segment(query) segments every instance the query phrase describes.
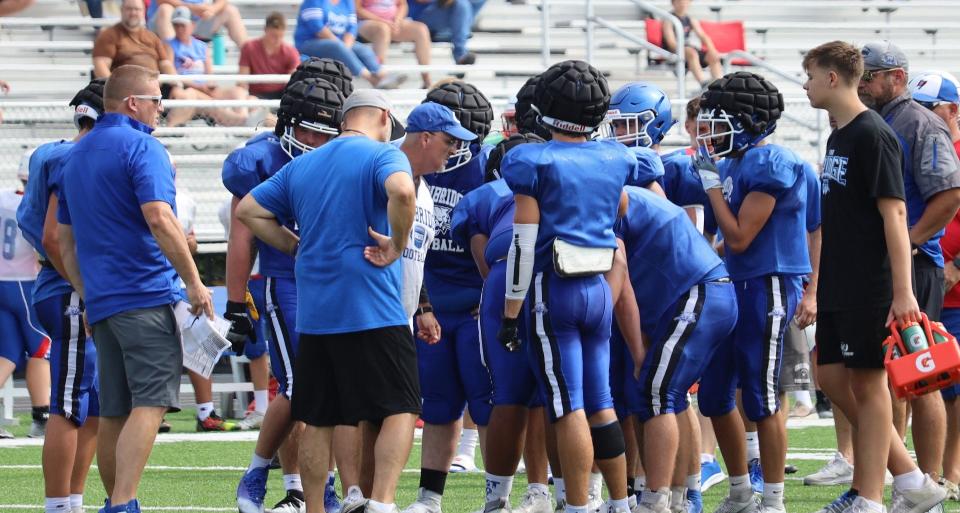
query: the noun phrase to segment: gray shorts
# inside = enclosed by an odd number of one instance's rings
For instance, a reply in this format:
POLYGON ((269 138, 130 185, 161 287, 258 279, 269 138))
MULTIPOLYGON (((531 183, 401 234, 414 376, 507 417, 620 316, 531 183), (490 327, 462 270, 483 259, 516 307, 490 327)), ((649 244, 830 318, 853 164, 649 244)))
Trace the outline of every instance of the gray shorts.
POLYGON ((182 368, 182 350, 179 331, 171 305, 130 310, 112 316, 93 325, 94 339, 97 349, 97 359, 100 393, 100 415, 104 417, 127 416, 134 407, 166 407, 172 411, 179 411, 178 393, 182 368))
POLYGON ((795 322, 790 322, 784 334, 783 341, 783 349, 779 387, 779 392, 789 392, 805 390, 809 390, 813 388, 812 384, 810 363, 810 348, 803 330, 798 327, 795 322))

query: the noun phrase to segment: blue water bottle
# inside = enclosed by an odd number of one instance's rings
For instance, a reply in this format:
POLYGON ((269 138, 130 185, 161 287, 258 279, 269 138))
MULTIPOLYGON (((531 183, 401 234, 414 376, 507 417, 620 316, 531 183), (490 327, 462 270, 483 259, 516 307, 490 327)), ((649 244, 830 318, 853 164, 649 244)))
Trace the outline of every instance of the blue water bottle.
POLYGON ((213 47, 213 64, 219 66, 224 65, 226 60, 224 38, 223 33, 219 31, 214 34, 212 39, 213 47))

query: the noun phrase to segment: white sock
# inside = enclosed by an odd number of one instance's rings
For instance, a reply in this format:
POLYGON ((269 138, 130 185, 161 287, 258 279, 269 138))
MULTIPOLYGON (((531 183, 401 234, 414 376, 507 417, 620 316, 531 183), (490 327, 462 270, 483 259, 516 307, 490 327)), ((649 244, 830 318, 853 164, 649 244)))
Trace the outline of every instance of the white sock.
POLYGON ((71 506, 69 497, 63 497, 49 498, 49 497, 45 499, 45 513, 69 513, 71 506))
POLYGON ((475 457, 475 452, 479 437, 478 429, 463 429, 460 438, 457 450, 457 455, 465 456, 473 460, 475 457))
POLYGON ((294 490, 302 492, 303 490, 300 474, 284 474, 283 479, 285 490, 289 491, 294 490))
POLYGON ((689 475, 686 479, 685 485, 688 490, 697 492, 701 491, 701 474, 699 473, 689 475))
POLYGON ((71 509, 82 508, 83 504, 83 494, 70 494, 70 505, 71 509))
POLYGON ((587 513, 587 505, 577 506, 567 504, 565 507, 565 513, 587 513))
POLYGON ((591 472, 589 479, 589 490, 594 496, 600 497, 602 492, 603 478, 601 472, 591 472))
POLYGON ((335 480, 336 472, 334 471, 328 471, 327 487, 328 486, 334 486, 335 484, 335 480))
POLYGON ((630 510, 629 502, 627 498, 621 499, 610 499, 610 503, 613 511, 625 511, 629 512, 630 510))
POLYGON ((762 501, 763 505, 781 508, 783 507, 783 500, 784 484, 783 482, 777 483, 769 483, 765 482, 762 497, 762 501))
POLYGON ((554 482, 556 501, 566 500, 565 493, 565 486, 563 478, 559 478, 554 475, 554 482))
POLYGON ((634 479, 634 488, 636 492, 642 492, 646 491, 646 485, 645 476, 639 476, 634 479))
POLYGON ((363 495, 361 489, 357 485, 353 485, 349 487, 348 486, 347 495, 348 498, 363 499, 363 495))
POLYGON ((498 476, 490 473, 486 473, 486 501, 489 502, 499 499, 509 499, 512 487, 513 480, 513 476, 498 476))
POLYGON ((921 488, 923 485, 924 474, 917 468, 916 468, 910 472, 900 475, 894 476, 894 486, 899 490, 909 490, 921 488))
POLYGON ((371 513, 391 513, 394 508, 394 504, 387 504, 375 501, 371 499, 367 501, 366 508, 370 510, 371 513))
POLYGON ((793 402, 797 403, 802 404, 808 407, 812 407, 813 405, 809 392, 805 390, 790 392, 790 396, 793 402))
POLYGON ((686 500, 686 488, 681 486, 677 487, 671 485, 670 490, 671 495, 670 500, 670 504, 684 504, 686 500))
POLYGON ((528 490, 537 492, 547 496, 549 496, 549 489, 548 485, 540 483, 528 483, 528 490))
POLYGON ((748 460, 758 459, 760 457, 759 442, 758 436, 756 431, 752 432, 748 431, 745 436, 747 448, 748 460))
POLYGON ((753 495, 752 487, 748 473, 740 476, 729 476, 730 490, 730 497, 742 501, 742 499, 753 495))
POLYGON ((262 390, 254 390, 254 399, 255 403, 254 407, 256 412, 263 414, 266 412, 269 401, 269 391, 266 389, 262 390))
POLYGON ((207 402, 203 403, 197 403, 197 418, 201 421, 207 420, 214 409, 213 402, 207 402))
POLYGON ((712 463, 716 461, 716 458, 714 454, 701 453, 700 458, 701 464, 703 464, 712 463))
POLYGON ((886 511, 882 504, 872 501, 861 496, 859 496, 859 499, 862 500, 865 505, 872 511, 879 513, 886 511))
POLYGON ((259 456, 254 452, 252 457, 251 462, 248 468, 248 472, 251 470, 258 468, 264 468, 268 467, 273 458, 263 458, 259 456))
POLYGON ((645 490, 641 497, 641 503, 648 505, 669 504, 669 498, 671 491, 667 488, 662 488, 658 490, 645 490), (667 500, 663 500, 665 496, 667 500))

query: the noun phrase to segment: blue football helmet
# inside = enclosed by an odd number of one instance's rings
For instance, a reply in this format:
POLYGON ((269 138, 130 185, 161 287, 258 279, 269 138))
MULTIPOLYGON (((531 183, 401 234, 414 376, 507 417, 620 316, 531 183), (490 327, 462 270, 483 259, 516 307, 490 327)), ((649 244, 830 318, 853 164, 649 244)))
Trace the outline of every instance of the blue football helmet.
POLYGON ((633 82, 622 86, 613 94, 604 124, 599 128, 599 139, 614 139, 628 146, 650 147, 660 143, 675 122, 672 117, 670 101, 665 92, 655 85, 645 82, 633 82))

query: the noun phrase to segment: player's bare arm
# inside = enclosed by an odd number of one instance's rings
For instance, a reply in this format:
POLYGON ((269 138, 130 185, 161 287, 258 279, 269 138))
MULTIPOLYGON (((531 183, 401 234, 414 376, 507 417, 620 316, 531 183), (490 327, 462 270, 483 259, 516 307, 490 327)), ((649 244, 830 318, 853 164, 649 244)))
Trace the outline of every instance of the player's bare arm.
POLYGON ((713 188, 708 191, 708 195, 721 231, 724 235, 725 244, 733 253, 741 253, 747 249, 766 223, 775 208, 776 199, 769 194, 757 191, 752 191, 745 197, 738 214, 734 214, 724 198, 720 188, 713 188))
POLYGON ((888 325, 894 318, 900 323, 911 321, 920 322, 920 310, 912 288, 911 265, 911 249, 906 228, 906 206, 904 200, 893 198, 878 198, 877 205, 884 222, 884 232, 890 259, 893 282, 893 300, 887 321, 888 325))
POLYGON ((288 229, 280 224, 274 214, 261 206, 251 194, 247 194, 238 204, 236 210, 236 216, 239 221, 247 226, 256 237, 270 245, 290 255, 295 255, 299 241, 299 237, 288 229))

